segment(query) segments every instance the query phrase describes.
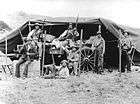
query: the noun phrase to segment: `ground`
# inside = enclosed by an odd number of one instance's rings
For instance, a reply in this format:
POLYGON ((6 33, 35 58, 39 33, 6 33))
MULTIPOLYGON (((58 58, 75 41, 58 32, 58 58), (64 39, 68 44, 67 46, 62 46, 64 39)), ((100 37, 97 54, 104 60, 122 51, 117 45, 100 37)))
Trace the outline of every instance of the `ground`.
POLYGON ((81 74, 81 76, 80 77, 76 76, 70 76, 69 78, 65 79, 46 79, 39 77, 39 71, 33 69, 29 71, 29 78, 24 79, 22 78, 19 79, 11 77, 6 77, 6 79, 4 75, 1 75, 2 80, 0 82, 0 104, 140 104, 140 72, 125 73, 121 75, 121 78, 118 73, 118 72, 115 71, 111 73, 104 73, 104 75, 99 75, 91 73, 92 72, 81 74))
POLYGON ((19 78, 21 79, 14 78, 10 78, 1 80, 0 83, 0 104, 139 104, 140 102, 140 73, 130 73, 122 74, 120 78, 117 72, 112 72, 114 73, 107 73, 104 75, 99 75, 90 73, 84 74, 83 73, 80 77, 72 76, 66 79, 46 79, 38 77, 32 77, 25 79, 19 78))

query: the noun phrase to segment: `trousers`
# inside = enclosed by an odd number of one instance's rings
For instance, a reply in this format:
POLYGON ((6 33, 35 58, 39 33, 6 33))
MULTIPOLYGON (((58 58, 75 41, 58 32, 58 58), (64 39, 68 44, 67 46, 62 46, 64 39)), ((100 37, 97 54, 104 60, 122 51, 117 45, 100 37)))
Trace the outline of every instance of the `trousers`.
POLYGON ((21 57, 18 61, 17 65, 16 63, 16 68, 15 75, 18 79, 20 76, 20 67, 24 62, 25 64, 23 72, 23 76, 26 77, 27 77, 28 73, 28 67, 31 62, 32 61, 28 59, 28 60, 24 58, 21 57))
POLYGON ((121 61, 122 61, 121 64, 121 72, 125 72, 125 68, 128 70, 126 71, 131 71, 131 56, 126 52, 128 51, 122 50, 121 61))
POLYGON ((95 68, 95 72, 97 72, 97 74, 101 74, 101 73, 103 70, 103 55, 100 50, 96 49, 94 55, 95 55, 94 58, 95 68))

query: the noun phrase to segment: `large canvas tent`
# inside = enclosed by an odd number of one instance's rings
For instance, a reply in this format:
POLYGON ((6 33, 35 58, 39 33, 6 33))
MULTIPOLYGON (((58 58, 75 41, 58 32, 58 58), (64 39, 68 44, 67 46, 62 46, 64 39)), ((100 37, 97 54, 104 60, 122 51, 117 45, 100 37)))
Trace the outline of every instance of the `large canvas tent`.
MULTIPOLYGON (((98 25, 100 24, 102 28, 101 27, 102 36, 105 40, 106 44, 105 54, 104 57, 104 62, 106 66, 118 66, 119 60, 118 40, 119 38, 119 29, 123 30, 121 31, 127 30, 131 36, 136 45, 136 50, 134 56, 134 61, 136 62, 140 62, 140 47, 139 43, 140 43, 139 39, 140 39, 139 31, 138 31, 134 29, 123 26, 118 25, 112 21, 101 18, 94 18, 96 19, 86 20, 87 21, 80 19, 79 18, 77 28, 79 33, 80 33, 80 30, 83 29, 83 40, 85 40, 89 39, 89 37, 95 34, 98 30, 98 25)), ((28 25, 30 24, 34 24, 38 22, 38 23, 42 24, 41 28, 47 31, 47 34, 50 34, 56 37, 57 37, 68 27, 68 23, 71 22, 72 22, 74 26, 76 24, 75 21, 69 20, 68 22, 67 20, 63 21, 56 20, 54 21, 46 21, 39 20, 35 21, 28 21, 23 25, 17 29, 13 31, 7 36, 8 42, 8 53, 12 53, 15 48, 16 50, 17 45, 23 43, 21 36, 26 37, 29 32, 30 28, 33 28, 33 25, 28 25), (21 30, 21 34, 20 32, 21 30)), ((3 52, 5 52, 5 39, 1 39, 0 42, 0 50, 3 52)))

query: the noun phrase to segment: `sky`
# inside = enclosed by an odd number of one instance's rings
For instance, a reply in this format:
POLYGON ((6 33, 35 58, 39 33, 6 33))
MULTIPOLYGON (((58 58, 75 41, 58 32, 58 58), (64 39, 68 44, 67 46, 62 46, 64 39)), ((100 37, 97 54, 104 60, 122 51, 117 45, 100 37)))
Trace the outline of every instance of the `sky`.
POLYGON ((109 19, 119 24, 127 25, 133 27, 140 28, 140 12, 139 14, 140 6, 140 0, 0 0, 1 1, 0 10, 0 19, 3 19, 7 16, 5 15, 11 14, 18 11, 24 11, 25 13, 34 14, 44 15, 49 16, 56 17, 65 16, 69 17, 71 16, 76 17, 79 13, 79 16, 84 17, 100 17, 104 18, 109 19))

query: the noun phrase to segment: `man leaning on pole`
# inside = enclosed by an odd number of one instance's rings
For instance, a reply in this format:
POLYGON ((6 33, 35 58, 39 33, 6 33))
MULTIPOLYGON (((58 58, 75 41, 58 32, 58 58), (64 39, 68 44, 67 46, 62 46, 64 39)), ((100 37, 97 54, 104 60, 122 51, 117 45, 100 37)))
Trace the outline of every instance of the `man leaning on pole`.
POLYGON ((131 55, 130 55, 134 46, 134 43, 132 41, 131 37, 130 37, 128 32, 127 32, 125 29, 124 34, 121 34, 122 36, 120 41, 121 45, 121 51, 122 49, 121 53, 122 51, 121 56, 121 72, 125 72, 125 68, 127 68, 127 72, 131 72, 131 68, 132 62, 131 55))

